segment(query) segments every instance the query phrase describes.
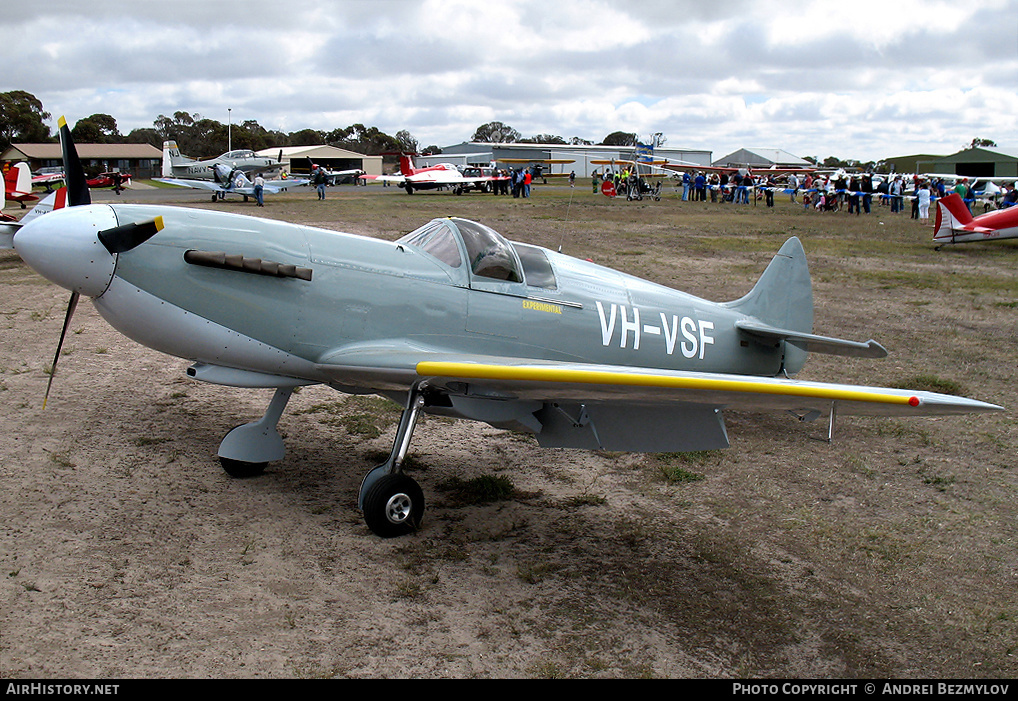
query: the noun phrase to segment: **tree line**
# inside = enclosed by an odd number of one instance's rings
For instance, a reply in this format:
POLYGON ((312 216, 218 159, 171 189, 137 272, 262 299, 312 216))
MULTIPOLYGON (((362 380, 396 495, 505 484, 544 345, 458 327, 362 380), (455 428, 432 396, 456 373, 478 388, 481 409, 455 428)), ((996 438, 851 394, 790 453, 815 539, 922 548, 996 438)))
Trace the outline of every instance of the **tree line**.
MULTIPOLYGON (((98 113, 81 119, 71 128, 72 135, 77 143, 148 143, 160 150, 164 141, 175 140, 182 153, 196 157, 216 156, 232 148, 258 150, 291 146, 309 146, 326 144, 368 155, 403 153, 439 154, 442 150, 436 145, 422 147, 408 130, 400 130, 393 136, 359 123, 329 131, 306 129, 288 133, 265 129, 255 120, 246 120, 237 124, 227 124, 184 111, 176 111, 171 116, 159 115, 151 128, 137 128, 122 136, 114 116, 98 113)), ((43 143, 57 140, 45 122, 52 117, 39 99, 25 91, 0 92, 0 151, 6 150, 12 143, 43 143)), ((525 138, 517 129, 498 121, 492 121, 477 127, 470 141, 493 143, 528 143, 566 145, 595 145, 593 141, 574 136, 567 138, 546 133, 525 138)), ((635 146, 640 139, 636 133, 616 131, 605 136, 597 145, 635 146)), ((879 163, 842 160, 831 156, 821 161, 811 156, 805 159, 826 167, 879 167, 879 163)), ((967 147, 995 147, 996 143, 989 139, 975 137, 967 147)), ((667 140, 663 134, 654 134, 656 145, 663 145, 667 140)))
MULTIPOLYGON (((306 129, 288 133, 264 128, 255 120, 246 120, 235 124, 222 122, 193 113, 178 110, 170 116, 160 114, 151 127, 134 129, 121 135, 116 119, 109 114, 99 113, 80 119, 72 126, 71 133, 77 143, 148 143, 161 150, 164 141, 174 140, 183 153, 193 156, 215 156, 231 148, 259 150, 292 146, 330 145, 369 155, 400 153, 438 154, 442 151, 436 144, 423 147, 409 131, 401 130, 392 135, 359 123, 329 131, 306 129)), ((51 117, 37 97, 25 91, 0 92, 0 151, 5 150, 13 143, 42 143, 56 140, 46 123, 51 117)), ((547 133, 525 138, 518 130, 494 120, 478 127, 470 140, 497 143, 518 142, 569 145, 590 145, 595 142, 577 137, 565 138, 547 133)), ((633 146, 639 140, 635 133, 613 132, 599 142, 605 145, 633 146)))

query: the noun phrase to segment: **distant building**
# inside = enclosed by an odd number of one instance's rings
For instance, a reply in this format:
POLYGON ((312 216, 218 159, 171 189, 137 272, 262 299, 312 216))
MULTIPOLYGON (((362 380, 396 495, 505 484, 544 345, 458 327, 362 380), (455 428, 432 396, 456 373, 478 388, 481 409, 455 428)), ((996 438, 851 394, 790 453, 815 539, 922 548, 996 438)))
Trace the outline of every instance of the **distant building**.
POLYGON ((901 173, 907 173, 932 172, 922 164, 928 164, 943 157, 942 155, 916 154, 918 155, 899 156, 883 159, 883 163, 888 172, 901 173))
POLYGON ((774 166, 783 168, 794 167, 810 168, 815 164, 781 149, 773 148, 743 148, 716 160, 711 164, 716 167, 767 168, 774 166))
MULTIPOLYGON (((499 167, 513 168, 525 165, 522 161, 571 161, 564 163, 550 163, 545 166, 545 174, 567 174, 575 170, 577 177, 588 177, 596 170, 601 173, 607 166, 593 161, 628 160, 634 159, 634 146, 624 146, 467 142, 443 148, 441 154, 415 157, 415 163, 418 167, 434 165, 442 162, 461 166, 470 165, 487 166, 493 161, 500 162, 499 167)), ((709 166, 712 152, 707 150, 659 146, 654 151, 655 159, 667 159, 675 163, 709 166)))
POLYGON ((298 146, 264 149, 258 152, 258 156, 276 158, 282 153, 282 159, 288 172, 304 174, 310 172, 306 159, 310 157, 314 163, 330 170, 345 170, 360 169, 371 175, 382 175, 382 156, 366 155, 327 145, 316 146, 298 146))
POLYGON ((1003 177, 1018 176, 1018 151, 1011 149, 1003 149, 996 147, 977 147, 963 150, 951 155, 931 159, 919 162, 917 172, 953 174, 971 177, 1003 177))
MULTIPOLYGON (((128 173, 135 178, 150 178, 159 176, 161 172, 162 151, 149 144, 77 144, 76 148, 83 167, 89 173, 116 171, 128 173)), ((63 163, 60 144, 55 142, 36 144, 13 144, 0 155, 0 161, 6 166, 18 162, 27 162, 33 173, 44 167, 61 167, 63 163)))

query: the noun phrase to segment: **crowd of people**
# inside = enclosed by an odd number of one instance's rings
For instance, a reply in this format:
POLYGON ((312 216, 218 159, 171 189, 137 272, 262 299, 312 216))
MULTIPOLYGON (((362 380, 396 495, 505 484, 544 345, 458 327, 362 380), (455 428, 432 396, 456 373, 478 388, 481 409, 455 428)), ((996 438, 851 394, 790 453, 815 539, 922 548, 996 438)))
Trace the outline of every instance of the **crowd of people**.
MULTIPOLYGON (((754 176, 748 169, 735 172, 684 172, 682 178, 682 201, 726 202, 749 204, 751 196, 773 207, 775 193, 787 194, 792 203, 801 203, 804 208, 822 212, 847 210, 849 214, 871 214, 875 199, 878 206, 887 206, 893 214, 903 212, 906 202, 911 203, 912 218, 924 221, 929 219, 931 204, 951 192, 957 192, 971 210, 975 197, 967 178, 961 178, 950 191, 942 178, 927 178, 921 175, 874 175, 869 173, 824 175, 808 172, 801 174, 791 173, 780 175, 765 173, 754 176)), ((1005 185, 993 204, 999 207, 1014 206, 1018 201, 1018 183, 1005 185)))

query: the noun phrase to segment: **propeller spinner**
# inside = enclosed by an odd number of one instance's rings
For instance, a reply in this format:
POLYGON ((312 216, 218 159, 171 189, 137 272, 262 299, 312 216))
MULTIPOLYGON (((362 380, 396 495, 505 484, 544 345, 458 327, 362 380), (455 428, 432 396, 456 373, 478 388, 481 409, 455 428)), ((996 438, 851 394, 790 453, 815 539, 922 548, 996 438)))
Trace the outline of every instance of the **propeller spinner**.
POLYGON ((120 225, 112 208, 105 205, 92 205, 84 172, 65 119, 61 117, 58 122, 62 154, 66 176, 66 207, 35 219, 17 231, 14 237, 14 247, 26 263, 49 280, 72 291, 54 358, 43 404, 45 409, 64 340, 81 293, 95 298, 104 292, 112 280, 116 265, 116 255, 130 250, 143 243, 164 227, 162 217, 149 222, 120 225))

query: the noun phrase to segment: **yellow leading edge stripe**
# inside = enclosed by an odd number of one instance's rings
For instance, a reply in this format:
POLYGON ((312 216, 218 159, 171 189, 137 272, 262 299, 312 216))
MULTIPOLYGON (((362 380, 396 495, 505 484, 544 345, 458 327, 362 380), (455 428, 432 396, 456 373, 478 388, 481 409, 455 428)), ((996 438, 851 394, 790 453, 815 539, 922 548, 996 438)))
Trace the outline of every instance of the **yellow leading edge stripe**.
POLYGON ((417 373, 422 376, 457 377, 479 379, 531 381, 652 387, 674 389, 708 390, 819 398, 830 400, 866 402, 918 406, 921 401, 915 396, 891 395, 871 392, 776 384, 737 380, 722 380, 706 378, 694 378, 565 369, 539 368, 432 361, 423 361, 416 366, 417 373))

